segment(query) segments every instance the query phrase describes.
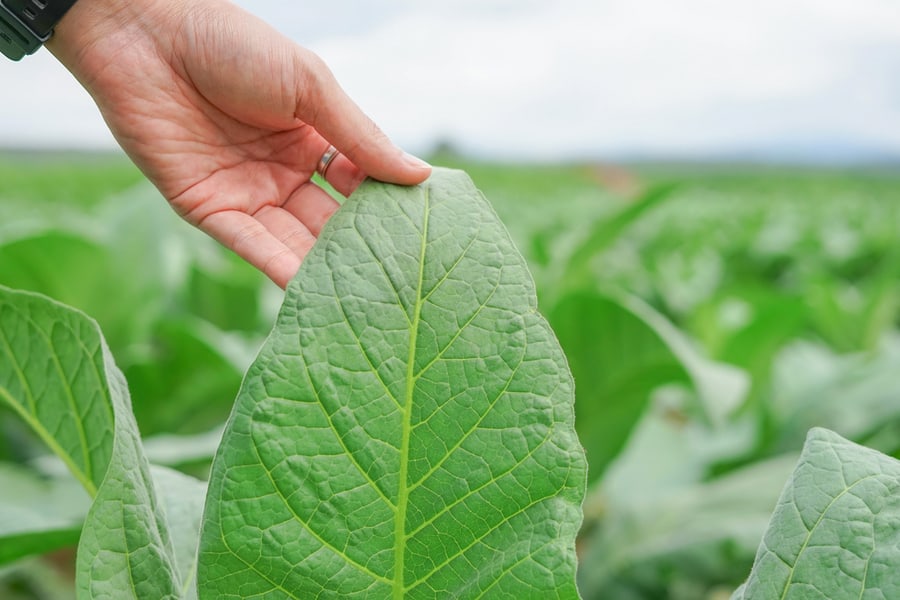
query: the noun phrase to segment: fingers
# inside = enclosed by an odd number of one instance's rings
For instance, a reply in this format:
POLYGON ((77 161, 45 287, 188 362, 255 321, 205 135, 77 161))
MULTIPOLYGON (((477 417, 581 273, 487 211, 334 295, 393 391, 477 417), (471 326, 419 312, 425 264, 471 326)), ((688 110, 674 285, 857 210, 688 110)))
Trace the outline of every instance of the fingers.
MULTIPOLYGON (((313 126, 322 136, 328 140, 354 165, 373 178, 393 183, 408 185, 420 183, 430 175, 431 167, 426 163, 405 153, 392 143, 387 137, 360 109, 340 87, 327 66, 314 54, 297 46, 296 63, 298 81, 296 117, 313 126)), ((332 170, 340 165, 332 165, 332 170)))
POLYGON ((199 224, 203 230, 263 272, 279 286, 285 288, 296 273, 303 259, 311 249, 326 222, 340 205, 325 190, 312 183, 306 183, 298 188, 281 207, 270 205, 265 206, 252 215, 238 210, 226 210, 210 214, 199 224))
MULTIPOLYGON (((314 183, 308 183, 301 186, 287 199, 282 208, 289 213, 305 227, 313 236, 317 237, 327 221, 339 207, 338 203, 324 190, 314 183)), ((328 172, 329 176, 332 176, 332 169, 337 165, 332 165, 328 172)))
POLYGON ((203 228, 206 232, 236 253, 265 274, 281 288, 285 288, 300 267, 301 257, 277 237, 260 221, 244 213, 237 211, 224 211, 209 216, 203 223, 203 228))
MULTIPOLYGON (((212 214, 202 221, 202 229, 207 233, 267 275, 272 280, 284 290, 299 268, 301 263, 301 257, 259 220, 245 213, 233 209, 212 214)), ((275 228, 283 238, 297 249, 301 249, 303 245, 301 233, 292 234, 289 227, 275 228)), ((312 246, 313 237, 307 230, 307 235, 312 239, 307 246, 312 246)))
POLYGON ((338 154, 332 162, 323 178, 336 190, 345 197, 349 196, 362 182, 366 178, 366 174, 343 154, 338 154))
POLYGON ((295 217, 283 208, 270 206, 264 208, 255 215, 256 219, 281 243, 302 261, 311 249, 316 240, 316 235, 295 217))

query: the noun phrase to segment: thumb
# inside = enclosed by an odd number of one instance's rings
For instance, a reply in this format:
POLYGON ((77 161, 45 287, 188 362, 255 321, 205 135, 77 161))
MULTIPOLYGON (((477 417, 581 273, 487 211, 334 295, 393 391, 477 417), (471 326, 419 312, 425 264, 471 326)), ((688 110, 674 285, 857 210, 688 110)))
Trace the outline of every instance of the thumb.
POLYGON ((424 181, 430 174, 431 168, 427 163, 404 152, 391 141, 342 89, 325 63, 311 51, 298 47, 296 57, 299 88, 296 92, 296 117, 312 126, 356 166, 367 175, 379 180, 397 184, 412 185, 424 181))

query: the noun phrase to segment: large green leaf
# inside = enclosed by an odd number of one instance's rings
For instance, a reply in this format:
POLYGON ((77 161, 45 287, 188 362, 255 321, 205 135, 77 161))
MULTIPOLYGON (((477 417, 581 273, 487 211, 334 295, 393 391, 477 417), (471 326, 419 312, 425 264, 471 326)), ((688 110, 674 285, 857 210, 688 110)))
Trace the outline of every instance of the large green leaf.
POLYGON ((199 581, 201 598, 514 598, 576 598, 574 539, 580 523, 586 465, 573 428, 572 381, 553 333, 536 311, 535 291, 525 265, 492 209, 463 173, 437 170, 424 185, 404 188, 371 182, 364 183, 328 224, 290 287, 274 330, 245 379, 213 467, 201 541, 199 581))
POLYGON ((854 444, 827 430, 814 428, 809 435, 798 465, 784 489, 757 555, 749 580, 733 595, 735 600, 778 598, 784 600, 822 598, 832 600, 886 599, 900 598, 900 462, 870 449, 854 444))
POLYGON ((111 356, 96 324, 81 313, 39 295, 0 288, 0 399, 11 407, 64 462, 93 498, 79 542, 76 582, 80 598, 131 598, 140 599, 181 598, 193 596, 192 582, 196 536, 203 485, 176 475, 163 476, 167 498, 181 497, 178 512, 170 508, 169 516, 159 500, 131 411, 126 385, 111 356))
POLYGON ((39 295, 16 291, 0 286, 0 400, 13 410, 67 466, 91 496, 95 495, 104 478, 113 448, 114 418, 107 389, 107 365, 104 347, 96 324, 82 314, 39 295))

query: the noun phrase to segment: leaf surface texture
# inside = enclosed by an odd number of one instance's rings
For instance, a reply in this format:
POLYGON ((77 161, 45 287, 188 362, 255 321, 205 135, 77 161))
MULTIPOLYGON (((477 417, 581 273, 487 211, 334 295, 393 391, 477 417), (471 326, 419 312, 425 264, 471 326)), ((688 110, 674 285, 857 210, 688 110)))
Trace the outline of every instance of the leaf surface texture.
POLYGON ((276 326, 246 377, 213 467, 201 541, 200 598, 431 598, 576 598, 574 539, 580 523, 586 466, 573 427, 573 385, 563 354, 546 321, 537 313, 534 286, 525 264, 491 207, 463 173, 438 169, 426 183, 410 188, 366 181, 329 222, 289 288, 276 326))
POLYGON ((758 552, 748 582, 733 595, 733 600, 770 599, 795 600, 817 598, 833 600, 885 600, 900 597, 900 478, 900 462, 878 452, 855 444, 828 430, 814 428, 809 435, 798 465, 783 492, 758 552))
POLYGON ((193 578, 200 513, 205 486, 194 479, 161 469, 154 474, 144 454, 124 379, 115 364, 96 323, 81 312, 36 294, 0 287, 0 399, 27 423, 68 468, 92 498, 78 545, 76 584, 79 599, 178 599, 195 597, 193 578))

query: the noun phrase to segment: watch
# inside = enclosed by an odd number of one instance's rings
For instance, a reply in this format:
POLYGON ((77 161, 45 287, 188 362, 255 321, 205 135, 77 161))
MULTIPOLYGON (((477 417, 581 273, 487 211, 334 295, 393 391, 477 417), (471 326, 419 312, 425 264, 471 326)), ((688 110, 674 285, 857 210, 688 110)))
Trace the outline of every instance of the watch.
POLYGON ((0 51, 9 58, 17 61, 26 55, 35 53, 53 34, 53 29, 76 0, 0 0, 0 51))

